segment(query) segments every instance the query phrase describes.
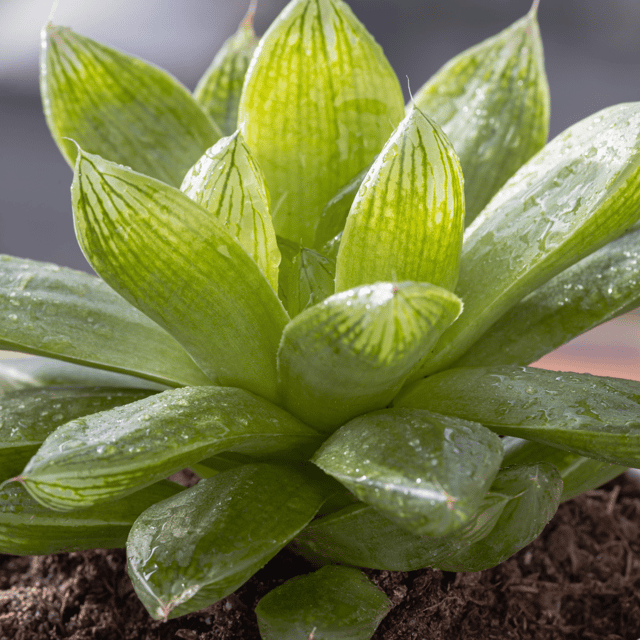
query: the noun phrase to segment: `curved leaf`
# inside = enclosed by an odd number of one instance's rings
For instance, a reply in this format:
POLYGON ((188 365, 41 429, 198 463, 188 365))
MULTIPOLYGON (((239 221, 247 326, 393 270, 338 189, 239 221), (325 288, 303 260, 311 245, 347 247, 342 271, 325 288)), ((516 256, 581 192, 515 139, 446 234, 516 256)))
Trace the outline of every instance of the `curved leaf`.
POLYGON ((581 374, 556 372, 524 367, 499 366, 452 369, 436 374, 409 386, 394 400, 394 406, 428 410, 478 422, 502 435, 509 435, 535 441, 595 459, 629 467, 640 467, 640 382, 581 374))
POLYGON ((499 365, 508 364, 528 365, 577 336, 640 305, 640 228, 635 228, 622 237, 606 245, 559 274, 523 299, 501 318, 455 363, 455 367, 499 365))
POLYGON ((535 6, 529 14, 498 34, 456 56, 420 89, 413 102, 439 124, 451 142, 460 160, 465 180, 466 224, 470 224, 505 182, 546 143, 549 126, 549 89, 545 73, 542 47, 535 6))
POLYGON ((238 108, 245 76, 258 41, 253 28, 253 15, 256 5, 252 5, 236 33, 225 42, 198 83, 193 94, 195 99, 218 126, 224 135, 230 135, 237 129, 238 121, 238 108))
POLYGON ((109 411, 74 420, 61 426, 49 436, 18 477, 33 496, 45 506, 62 511, 82 508, 129 494, 194 463, 220 452, 230 450, 257 456, 284 454, 293 459, 305 458, 318 447, 322 439, 317 433, 284 411, 261 398, 239 389, 212 387, 194 387, 170 391, 109 411))
POLYGON ((90 387, 65 387, 52 386, 43 388, 27 389, 8 392, 0 397, 0 479, 4 480, 20 473, 31 457, 35 454, 42 443, 57 427, 73 419, 106 410, 148 397, 151 392, 138 390, 90 387))
POLYGON ((417 535, 442 536, 451 534, 468 524, 478 509, 499 469, 503 454, 500 438, 479 424, 417 410, 390 409, 367 414, 349 422, 329 438, 314 455, 312 461, 324 471, 350 489, 360 500, 373 506, 383 515, 408 531, 417 535))
POLYGON ((77 363, 135 375, 171 386, 208 384, 212 383, 177 342, 162 329, 109 288, 101 279, 82 272, 46 263, 0 255, 0 348, 55 357, 77 363))
POLYGON ((450 143, 437 125, 415 107, 399 125, 368 172, 353 203, 346 222, 336 264, 336 292, 360 285, 391 280, 426 282, 452 290, 457 282, 464 221, 464 198, 462 173, 458 159, 450 143))
POLYGON ((83 152, 78 157, 72 190, 76 229, 81 247, 93 267, 110 286, 172 334, 210 378, 220 384, 245 388, 271 399, 275 398, 276 376, 275 357, 282 330, 288 318, 280 302, 259 268, 231 234, 208 212, 177 190, 155 180, 83 152))
POLYGON ((124 547, 131 527, 138 516, 151 505, 180 493, 184 489, 176 483, 163 480, 128 496, 124 499, 94 508, 79 510, 62 515, 43 506, 33 499, 21 485, 9 485, 0 490, 0 553, 16 555, 40 555, 92 549, 115 548, 124 547))
POLYGON ((274 224, 277 234, 308 247, 313 247, 315 231, 322 208, 335 192, 371 163, 403 115, 404 105, 399 82, 379 46, 342 0, 292 0, 272 24, 261 40, 246 77, 237 118, 243 125, 243 133, 265 174, 274 205, 273 214, 274 224))
POLYGON ((326 566, 311 574, 292 578, 262 598, 255 609, 261 638, 265 640, 296 640, 312 637, 322 640, 370 640, 378 625, 392 607, 391 602, 385 594, 371 582, 364 573, 352 568, 337 566, 326 566))
POLYGON ((68 28, 49 24, 42 31, 41 72, 40 84, 45 116, 53 137, 66 160, 73 166, 78 152, 74 141, 87 151, 101 156, 178 187, 185 173, 195 162, 220 136, 217 128, 183 86, 166 72, 141 60, 108 47, 76 33, 68 28))
POLYGON ((348 420, 367 411, 384 407, 392 400, 408 374, 444 330, 460 313, 461 303, 452 293, 429 284, 408 282, 399 284, 383 283, 361 287, 335 295, 301 313, 285 327, 278 354, 279 393, 285 406, 307 424, 323 431, 332 431, 348 420))
POLYGON ((280 262, 280 254, 269 210, 269 198, 262 172, 256 163, 240 132, 236 131, 233 135, 223 138, 204 154, 185 176, 181 189, 188 197, 212 213, 255 261, 275 291, 278 286, 278 266, 280 262))
POLYGON ((151 507, 141 515, 132 527, 127 544, 128 571, 137 594, 153 618, 166 620, 206 607, 236 590, 292 539, 312 518, 331 492, 321 474, 305 473, 288 466, 257 464, 239 467, 203 481, 179 495, 151 507))
POLYGON ((465 302, 465 309, 459 320, 443 336, 414 378, 445 368, 465 353, 489 327, 519 301, 552 277, 629 229, 640 218, 640 102, 610 107, 576 124, 557 137, 513 176, 466 231, 460 265, 460 276, 456 292, 465 302))

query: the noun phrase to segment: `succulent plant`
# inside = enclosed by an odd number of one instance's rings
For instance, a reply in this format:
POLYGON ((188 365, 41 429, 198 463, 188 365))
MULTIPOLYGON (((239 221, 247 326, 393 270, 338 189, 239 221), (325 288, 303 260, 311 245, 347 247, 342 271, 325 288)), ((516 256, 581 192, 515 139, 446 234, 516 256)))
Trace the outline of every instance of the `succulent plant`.
POLYGON ((497 565, 537 537, 561 503, 640 463, 640 382, 534 369, 529 364, 577 335, 640 304, 640 104, 622 104, 588 117, 547 144, 549 103, 536 8, 503 32, 459 55, 432 78, 405 107, 399 83, 381 49, 342 0, 292 0, 258 42, 248 18, 216 58, 193 95, 161 69, 51 23, 43 31, 41 90, 46 118, 60 151, 73 168, 72 205, 78 242, 98 276, 7 255, 0 258, 0 347, 39 356, 2 366, 0 406, 0 552, 24 555, 127 545, 128 569, 136 591, 153 619, 169 619, 204 607, 230 594, 287 545, 323 568, 285 584, 260 601, 257 612, 263 638, 370 638, 390 603, 358 568, 409 570, 430 566, 451 571, 476 571, 497 565), (182 468, 192 468, 202 480, 189 490, 165 479, 182 468))

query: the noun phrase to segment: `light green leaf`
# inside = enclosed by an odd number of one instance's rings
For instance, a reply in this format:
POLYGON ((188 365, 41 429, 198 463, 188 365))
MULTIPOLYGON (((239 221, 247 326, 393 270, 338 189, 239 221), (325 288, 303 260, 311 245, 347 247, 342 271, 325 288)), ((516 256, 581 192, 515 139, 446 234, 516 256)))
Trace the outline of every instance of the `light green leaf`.
POLYGON ((439 124, 453 145, 460 160, 465 180, 466 224, 470 224, 494 195, 518 168, 546 144, 549 126, 549 90, 545 72, 542 47, 535 7, 529 14, 495 36, 465 51, 451 60, 418 91, 413 102, 439 124))
POLYGON ((290 317, 294 317, 309 307, 321 302, 335 292, 335 262, 316 252, 283 238, 279 238, 278 242, 282 256, 279 274, 279 295, 285 306, 290 317))
POLYGON ((82 250, 93 267, 110 286, 172 334, 207 375, 217 383, 247 389, 274 400, 276 383, 275 358, 280 337, 288 317, 277 296, 258 267, 232 235, 208 212, 179 191, 150 178, 83 152, 78 157, 72 192, 76 230, 82 250))
POLYGON ((349 489, 362 501, 373 506, 383 515, 408 531, 417 535, 442 536, 451 534, 468 524, 478 509, 499 469, 503 454, 500 438, 479 424, 417 410, 388 409, 358 417, 341 428, 322 445, 312 459, 314 463, 349 489))
POLYGON ((154 391, 162 391, 168 389, 167 385, 163 385, 132 376, 83 366, 49 358, 33 356, 6 358, 0 358, 0 395, 6 392, 37 387, 44 387, 56 385, 71 385, 85 387, 96 387, 146 389, 154 391))
POLYGON ((293 459, 307 458, 323 440, 317 433, 284 411, 259 397, 239 389, 212 387, 193 387, 170 391, 108 411, 80 418, 62 425, 48 437, 20 475, 29 492, 45 506, 62 511, 83 508, 129 494, 194 463, 220 452, 230 450, 255 456, 286 455, 293 459))
POLYGON ((280 262, 280 255, 269 209, 269 197, 262 172, 255 161, 240 132, 236 131, 233 135, 222 139, 203 156, 186 174, 180 190, 201 206, 210 211, 256 262, 275 291, 278 287, 278 266, 280 262))
POLYGON ((464 239, 457 293, 464 301, 465 309, 459 320, 442 337, 413 379, 442 369, 458 359, 496 321, 519 301, 558 273, 622 234, 640 218, 640 102, 610 107, 576 124, 557 137, 513 176, 467 230, 464 239))
POLYGON ((317 640, 370 640, 379 624, 392 607, 391 602, 383 592, 371 582, 364 573, 352 568, 337 566, 326 566, 311 574, 292 578, 262 598, 255 610, 262 640, 307 640, 310 636, 317 640))
POLYGON ((71 167, 75 163, 77 148, 72 139, 88 152, 94 153, 175 186, 179 186, 185 173, 220 136, 218 129, 183 86, 166 72, 141 60, 108 47, 76 33, 68 28, 49 24, 43 29, 41 59, 41 92, 46 119, 55 141, 71 167))
POLYGON ((23 486, 9 485, 0 490, 0 553, 15 555, 40 555, 92 549, 116 548, 124 547, 131 527, 138 516, 151 505, 181 492, 183 488, 176 483, 163 480, 122 499, 94 508, 61 514, 42 506, 29 495, 23 486))
POLYGON ((230 135, 237 129, 238 119, 238 108, 245 76, 258 41, 253 28, 253 16, 256 5, 252 5, 236 33, 225 42, 198 83, 194 91, 194 98, 203 108, 217 125, 224 135, 230 135))
POLYGON ((459 367, 510 364, 528 365, 587 330, 640 306, 640 228, 636 227, 622 237, 606 245, 559 274, 523 299, 493 325, 454 366, 459 367))
POLYGON ((153 618, 166 620, 206 607, 235 591, 292 539, 312 518, 331 492, 331 487, 319 472, 314 475, 311 469, 302 472, 291 466, 255 464, 224 472, 195 486, 179 495, 151 507, 141 515, 132 527, 127 544, 128 571, 137 594, 153 618))
POLYGON ((336 272, 336 292, 364 284, 393 280, 427 282, 453 290, 457 281, 464 222, 464 198, 462 173, 458 159, 450 143, 437 125, 415 107, 399 125, 370 169, 359 190, 348 216, 338 254, 336 272))
POLYGON ((139 390, 90 387, 66 387, 53 386, 43 388, 27 389, 7 392, 0 397, 0 480, 4 480, 20 473, 31 457, 35 454, 42 443, 58 426, 76 418, 106 410, 147 397, 152 392, 139 390))
POLYGON ((239 109, 238 122, 243 123, 243 133, 265 174, 274 206, 273 211, 274 225, 278 235, 312 248, 316 229, 323 206, 340 188, 370 164, 402 117, 404 110, 403 97, 398 80, 379 46, 342 0, 292 0, 272 24, 261 40, 246 77, 239 109))
POLYGON ((306 423, 322 431, 330 432, 350 419, 365 412, 384 407, 391 401, 412 369, 444 330, 460 314, 461 302, 450 292, 426 283, 382 283, 361 287, 332 296, 297 316, 285 327, 278 354, 279 391, 284 406, 306 423))
POLYGON ((437 561, 434 566, 442 570, 457 572, 474 572, 491 568, 503 562, 538 537, 557 510, 562 492, 562 482, 559 472, 553 465, 545 463, 519 465, 503 470, 491 489, 512 496, 490 533, 478 541, 459 550, 445 559, 437 561))
POLYGON ((588 458, 553 447, 515 437, 507 436, 502 439, 505 450, 505 456, 501 465, 505 467, 517 464, 521 464, 543 462, 552 464, 559 470, 563 483, 561 502, 565 502, 590 490, 595 489, 625 472, 627 467, 588 458))
POLYGON ((211 382, 176 341, 156 324, 129 304, 98 278, 82 272, 46 263, 0 255, 0 348, 55 357, 77 363, 135 375, 171 386, 207 384, 211 382))
POLYGON ((566 373, 516 366, 487 367, 451 369, 431 376, 407 387, 394 401, 394 406, 428 410, 478 422, 501 435, 509 435, 538 442, 594 459, 630 467, 640 467, 640 382, 584 374, 566 373))

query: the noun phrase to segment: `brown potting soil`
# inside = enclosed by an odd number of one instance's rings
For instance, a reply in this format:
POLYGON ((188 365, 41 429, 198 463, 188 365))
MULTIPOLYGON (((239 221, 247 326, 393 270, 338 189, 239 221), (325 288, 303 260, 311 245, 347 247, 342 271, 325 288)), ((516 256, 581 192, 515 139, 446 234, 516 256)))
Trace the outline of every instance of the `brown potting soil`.
MULTIPOLYGON (((534 640, 638 640, 640 636, 640 486, 624 475, 601 487, 563 505, 538 539, 498 567, 483 572, 458 574, 429 569, 405 573, 380 571, 366 572, 392 600, 393 608, 374 635, 374 640, 534 640)), ((0 639, 5 640, 239 640, 260 640, 253 608, 263 595, 292 576, 311 571, 313 567, 286 549, 234 594, 200 612, 165 622, 153 621, 137 599, 125 569, 125 550, 118 549, 32 557, 0 556, 0 639)))

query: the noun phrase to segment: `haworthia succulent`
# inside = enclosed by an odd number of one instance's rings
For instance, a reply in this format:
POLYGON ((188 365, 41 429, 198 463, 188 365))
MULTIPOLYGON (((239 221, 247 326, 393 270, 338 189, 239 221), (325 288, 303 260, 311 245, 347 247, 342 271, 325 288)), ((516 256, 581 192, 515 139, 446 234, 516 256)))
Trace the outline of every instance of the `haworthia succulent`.
POLYGON ((503 448, 499 437, 479 424, 419 410, 388 409, 361 416, 349 422, 330 437, 313 456, 312 461, 324 471, 346 486, 362 501, 373 506, 383 515, 408 531, 417 535, 442 536, 451 534, 468 524, 478 509, 497 473, 503 456, 503 448))
POLYGON ((205 153, 186 175, 180 190, 197 203, 212 213, 239 242, 260 268, 275 291, 278 287, 278 268, 280 256, 269 208, 269 197, 262 172, 255 161, 240 132, 236 131, 230 136, 222 139, 205 153))
POLYGON ((274 224, 278 235, 312 248, 315 232, 322 208, 338 189, 369 165, 403 115, 404 105, 399 82, 379 46, 342 0, 291 0, 262 38, 247 74, 239 108, 239 117, 247 142, 265 173, 273 202, 274 224))
POLYGON ((283 454, 293 458, 305 457, 318 447, 322 439, 318 434, 286 412, 259 397, 240 389, 213 387, 193 387, 170 391, 114 409, 74 420, 61 426, 49 436, 18 477, 33 496, 46 506, 60 510, 69 510, 86 507, 126 495, 216 453, 229 450, 260 456, 283 454))
POLYGON ((622 237, 606 245, 559 274, 524 298, 494 324, 453 366, 458 367, 510 364, 527 365, 584 332, 640 305, 640 228, 636 227, 622 237))
POLYGON ((55 357, 81 364, 132 374, 173 386, 207 384, 211 382, 184 350, 170 335, 118 295, 99 278, 82 272, 51 264, 2 255, 0 259, 0 348, 55 357))
POLYGON ((434 563, 435 567, 446 571, 463 572, 481 571, 496 566, 537 538, 555 513, 559 504, 562 491, 562 482, 559 472, 552 464, 542 462, 535 464, 526 464, 514 466, 504 470, 493 485, 491 489, 511 496, 490 533, 481 539, 450 554, 434 563))
POLYGON ((199 366, 214 382, 248 389, 271 399, 275 398, 276 376, 275 357, 282 330, 288 319, 284 308, 258 266, 226 228, 208 212, 179 191, 157 181, 89 154, 79 153, 72 189, 72 198, 76 229, 81 247, 90 263, 106 282, 134 305, 170 332, 183 346, 199 366))
POLYGON ((28 389, 7 392, 0 397, 0 480, 4 480, 20 473, 31 457, 35 454, 42 443, 58 426, 73 419, 106 410, 147 397, 152 392, 129 389, 122 389, 91 387, 52 387, 28 389))
POLYGON ((394 401, 394 406, 424 409, 479 422, 499 434, 514 436, 546 444, 591 458, 629 467, 640 467, 640 382, 585 374, 565 373, 517 366, 498 366, 452 369, 441 372, 408 386, 394 401))
POLYGON ((356 569, 339 566, 326 566, 313 573, 292 578, 263 597, 255 609, 261 638, 265 640, 298 640, 311 637, 321 640, 370 640, 380 622, 391 609, 391 601, 381 590, 374 585, 364 573, 356 569))
POLYGON ((307 308, 321 302, 335 292, 335 262, 312 250, 290 241, 280 238, 278 242, 282 256, 279 274, 279 295, 292 319, 307 308))
POLYGON ((308 424, 323 431, 331 431, 357 415, 386 406, 393 398, 409 373, 439 336, 459 315, 462 303, 450 292, 426 283, 382 283, 360 287, 334 295, 297 316, 285 327, 278 353, 279 394, 285 407, 308 424))
POLYGON ((237 129, 238 121, 238 108, 245 76, 258 41, 253 28, 253 15, 256 4, 252 4, 247 15, 239 27, 236 33, 225 42, 198 83, 194 91, 194 98, 203 108, 218 126, 224 135, 230 135, 237 129))
POLYGON ((465 180, 466 224, 470 224, 499 189, 526 161, 543 147, 546 142, 549 128, 549 90, 546 77, 536 7, 530 13, 497 35, 465 51, 450 61, 418 91, 413 102, 437 122, 451 141, 460 159, 465 180))
POLYGON ((464 222, 464 200, 462 171, 453 148, 438 126, 419 109, 413 108, 390 138, 363 181, 349 213, 339 249, 336 266, 336 292, 360 285, 393 280, 427 282, 453 290, 457 281, 464 222))
POLYGON ((41 92, 46 119, 55 141, 71 166, 75 163, 77 148, 74 141, 87 151, 128 166, 174 186, 179 186, 186 171, 220 136, 219 130, 183 86, 161 69, 80 35, 68 28, 49 24, 43 29, 41 60, 41 92))
POLYGON ((151 505, 180 493, 184 489, 176 483, 163 480, 121 499, 95 508, 77 510, 63 515, 41 505, 28 494, 24 487, 17 485, 8 485, 0 490, 0 553, 16 555, 41 555, 91 549, 118 548, 125 546, 130 529, 137 517, 151 505))
POLYGON ((557 137, 513 176, 466 231, 463 244, 457 293, 465 302, 465 309, 459 320, 444 334, 414 378, 445 368, 465 353, 488 328, 520 300, 561 271, 619 236, 636 223, 640 215, 640 103, 629 103, 608 108, 574 125, 557 137))
POLYGON ((623 473, 627 467, 588 458, 554 447, 510 436, 501 439, 506 451, 502 466, 507 467, 512 465, 539 462, 550 463, 558 469, 563 482, 561 502, 565 502, 590 490, 595 489, 623 473))
POLYGON ((232 593, 288 543, 313 517, 332 490, 325 479, 309 470, 304 472, 290 466, 254 464, 227 471, 207 480, 173 498, 152 506, 140 516, 133 526, 127 543, 128 571, 137 594, 154 619, 174 618, 207 606, 232 593))

